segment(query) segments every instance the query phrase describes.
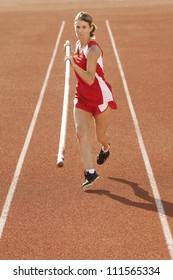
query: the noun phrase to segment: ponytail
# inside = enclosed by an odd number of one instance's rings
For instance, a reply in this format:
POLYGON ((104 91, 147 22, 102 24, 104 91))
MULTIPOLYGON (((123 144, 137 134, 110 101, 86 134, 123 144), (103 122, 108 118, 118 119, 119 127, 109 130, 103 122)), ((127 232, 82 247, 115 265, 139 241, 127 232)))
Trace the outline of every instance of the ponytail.
POLYGON ((97 28, 95 24, 93 22, 91 25, 92 29, 90 33, 90 37, 94 37, 94 34, 97 28))

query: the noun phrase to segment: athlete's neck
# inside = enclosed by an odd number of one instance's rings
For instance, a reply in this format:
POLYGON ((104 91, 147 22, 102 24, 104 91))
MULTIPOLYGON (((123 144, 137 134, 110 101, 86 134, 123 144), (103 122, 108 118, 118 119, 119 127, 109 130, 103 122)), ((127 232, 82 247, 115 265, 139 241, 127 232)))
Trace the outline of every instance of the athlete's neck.
POLYGON ((91 39, 90 37, 86 40, 80 40, 80 44, 81 48, 83 48, 88 44, 91 39))

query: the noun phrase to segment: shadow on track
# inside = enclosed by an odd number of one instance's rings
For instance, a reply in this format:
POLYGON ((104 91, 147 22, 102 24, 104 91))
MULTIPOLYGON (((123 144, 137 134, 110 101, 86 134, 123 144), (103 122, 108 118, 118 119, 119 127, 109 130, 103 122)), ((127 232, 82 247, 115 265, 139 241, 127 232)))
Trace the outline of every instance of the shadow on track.
MULTIPOLYGON (((150 193, 140 187, 138 183, 132 182, 124 179, 111 177, 109 177, 107 178, 116 182, 120 182, 129 186, 133 189, 134 193, 134 195, 145 200, 146 201, 150 203, 145 203, 133 201, 127 198, 114 194, 107 190, 89 190, 85 192, 91 194, 103 195, 127 205, 144 209, 148 211, 151 211, 158 212, 157 208, 156 207, 155 201, 153 197, 148 194, 150 193)), ((165 212, 165 214, 168 216, 173 217, 173 203, 163 200, 160 201, 162 202, 165 212)))

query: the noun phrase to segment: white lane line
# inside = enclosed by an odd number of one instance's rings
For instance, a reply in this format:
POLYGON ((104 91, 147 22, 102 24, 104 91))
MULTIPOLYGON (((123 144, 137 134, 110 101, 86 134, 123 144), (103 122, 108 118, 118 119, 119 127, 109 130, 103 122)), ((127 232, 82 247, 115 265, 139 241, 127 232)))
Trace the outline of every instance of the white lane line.
POLYGON ((2 237, 3 232, 8 216, 8 215, 12 201, 16 188, 18 181, 22 168, 24 161, 29 145, 34 129, 37 119, 42 103, 45 92, 50 75, 54 62, 58 48, 59 44, 65 24, 65 23, 66 22, 62 21, 58 36, 49 66, 46 74, 45 78, 39 97, 31 122, 30 126, 28 130, 27 136, 26 136, 24 145, 19 158, 18 161, 14 175, 10 186, 8 192, 2 211, 0 218, 0 240, 2 237))
POLYGON ((106 20, 106 24, 110 38, 114 52, 118 66, 121 77, 125 92, 132 119, 133 121, 137 137, 140 148, 143 158, 147 173, 152 190, 155 201, 157 208, 161 224, 165 238, 169 253, 171 257, 172 260, 173 258, 173 238, 165 212, 160 196, 156 181, 153 172, 149 159, 145 146, 136 115, 129 90, 128 87, 125 76, 119 56, 115 42, 110 26, 109 22, 110 21, 106 20))

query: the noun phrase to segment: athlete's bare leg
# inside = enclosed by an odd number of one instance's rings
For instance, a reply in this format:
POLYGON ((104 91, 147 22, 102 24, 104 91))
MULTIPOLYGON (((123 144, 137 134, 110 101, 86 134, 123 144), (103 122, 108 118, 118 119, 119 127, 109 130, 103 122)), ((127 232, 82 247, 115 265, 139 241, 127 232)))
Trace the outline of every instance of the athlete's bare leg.
POLYGON ((95 116, 96 132, 97 139, 99 143, 101 143, 105 151, 109 148, 108 143, 109 145, 109 137, 107 133, 107 131, 109 124, 110 120, 110 116, 112 109, 108 106, 106 110, 100 114, 99 114, 95 116))
POLYGON ((78 108, 74 107, 74 118, 76 130, 77 138, 78 138, 81 155, 83 159, 84 163, 85 169, 93 169, 92 153, 90 141, 89 132, 90 122, 92 117, 92 113, 88 112, 85 111, 78 108))

